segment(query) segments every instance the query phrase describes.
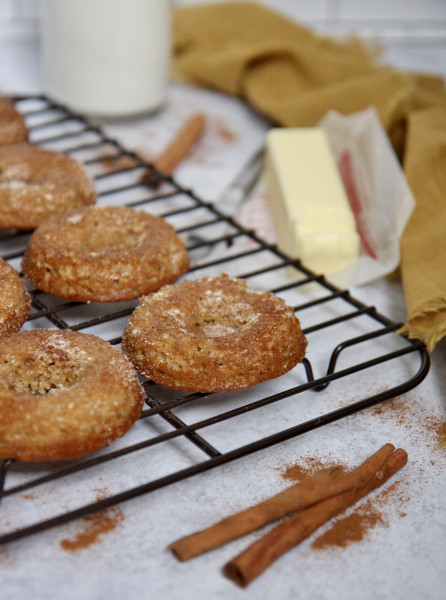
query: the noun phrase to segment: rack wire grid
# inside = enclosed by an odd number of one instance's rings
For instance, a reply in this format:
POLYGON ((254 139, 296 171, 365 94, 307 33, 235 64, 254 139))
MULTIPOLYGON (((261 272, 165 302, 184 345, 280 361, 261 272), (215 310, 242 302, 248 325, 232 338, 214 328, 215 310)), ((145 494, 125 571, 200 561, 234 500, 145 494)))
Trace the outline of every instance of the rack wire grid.
MULTIPOLYGON (((276 246, 267 244, 189 189, 185 189, 112 139, 82 116, 42 96, 12 98, 25 118, 32 143, 67 153, 82 162, 95 180, 99 205, 125 205, 139 208, 163 217, 185 238, 192 263, 187 278, 225 273, 247 280, 249 288, 269 290, 283 298, 297 313, 308 341, 307 355, 303 362, 281 377, 241 391, 207 394, 177 392, 143 379, 147 406, 130 432, 107 448, 77 461, 37 464, 6 460, 0 462, 0 522, 7 523, 0 532, 0 545, 87 515, 160 488, 310 431, 404 393, 418 385, 429 372, 429 356, 423 343, 406 339, 396 332, 400 326, 380 313, 375 307, 366 305, 282 253, 276 246), (149 172, 158 179, 158 187, 141 183, 143 174, 149 172), (97 492, 99 483, 108 493, 99 499, 97 492)), ((138 301, 103 304, 67 302, 31 288, 32 308, 24 329, 54 327, 94 334, 118 346, 127 321, 138 301)), ((3 229, 0 238, 1 255, 18 270, 30 233, 3 229)))

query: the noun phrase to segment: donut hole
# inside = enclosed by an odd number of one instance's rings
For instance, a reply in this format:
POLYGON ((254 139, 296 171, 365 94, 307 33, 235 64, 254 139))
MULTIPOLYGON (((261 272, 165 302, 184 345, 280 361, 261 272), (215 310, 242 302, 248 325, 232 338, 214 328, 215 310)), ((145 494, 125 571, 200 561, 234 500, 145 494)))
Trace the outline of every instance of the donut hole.
POLYGON ((250 327, 257 317, 253 312, 252 308, 249 304, 243 303, 233 303, 226 301, 219 297, 212 297, 208 298, 200 298, 196 305, 189 312, 184 315, 184 329, 190 334, 198 338, 221 337, 235 334, 248 327, 250 327))
POLYGON ((38 356, 29 355, 19 360, 2 360, 0 367, 0 384, 16 393, 25 393, 40 396, 46 395, 53 391, 61 391, 71 387, 83 378, 86 365, 81 361, 65 356, 56 350, 38 356))

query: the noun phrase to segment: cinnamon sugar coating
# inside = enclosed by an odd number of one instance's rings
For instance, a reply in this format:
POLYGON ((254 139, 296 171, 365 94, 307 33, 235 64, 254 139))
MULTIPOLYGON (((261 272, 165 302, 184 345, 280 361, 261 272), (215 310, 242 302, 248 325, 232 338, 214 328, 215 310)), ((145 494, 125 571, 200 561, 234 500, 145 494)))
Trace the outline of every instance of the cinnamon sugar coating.
POLYGON ((20 330, 28 315, 31 304, 31 298, 17 272, 7 262, 0 258, 0 336, 11 334, 20 330))
POLYGON ((132 314, 123 336, 122 349, 139 372, 148 378, 167 387, 189 391, 208 392, 242 389, 279 376, 290 370, 304 358, 307 342, 292 308, 287 306, 283 300, 268 292, 248 290, 245 281, 231 278, 224 274, 214 278, 209 277, 198 280, 187 280, 181 283, 164 287, 156 293, 141 299, 141 304, 132 314))
POLYGON ((12 102, 5 98, 0 98, 0 144, 9 144, 13 143, 24 142, 28 140, 28 134, 26 125, 23 116, 17 111, 12 102))
POLYGON ((134 369, 120 351, 101 339, 94 336, 66 330, 41 329, 18 333, 0 339, 0 457, 31 461, 74 459, 102 448, 126 433, 140 415, 145 396, 134 369))
POLYGON ((32 235, 22 262, 23 273, 37 288, 53 295, 76 301, 91 301, 108 302, 133 299, 159 289, 162 285, 175 281, 188 269, 189 260, 182 241, 177 235, 173 227, 161 218, 127 207, 110 207, 90 207, 68 211, 63 215, 47 220, 32 235))
POLYGON ((0 228, 16 228, 22 230, 32 230, 49 217, 60 214, 70 208, 94 204, 96 200, 96 195, 93 181, 81 165, 68 155, 26 143, 20 143, 0 146, 0 228))

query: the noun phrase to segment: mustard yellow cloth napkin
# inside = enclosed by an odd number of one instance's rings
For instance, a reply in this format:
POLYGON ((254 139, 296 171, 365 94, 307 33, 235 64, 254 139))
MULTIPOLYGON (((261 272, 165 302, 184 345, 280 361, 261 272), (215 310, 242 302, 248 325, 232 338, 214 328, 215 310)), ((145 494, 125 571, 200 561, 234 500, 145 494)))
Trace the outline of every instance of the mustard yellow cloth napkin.
POLYGON ((285 126, 311 126, 317 124, 330 108, 346 115, 375 106, 398 156, 403 161, 417 201, 417 208, 402 241, 402 270, 408 317, 405 333, 425 340, 430 350, 446 332, 446 271, 444 257, 445 244, 440 236, 429 233, 446 228, 446 212, 437 209, 446 202, 446 180, 432 174, 432 166, 427 157, 435 154, 437 169, 446 173, 446 159, 440 148, 440 134, 426 139, 423 127, 418 120, 430 118, 432 132, 438 131, 434 122, 446 113, 446 94, 443 80, 438 77, 403 72, 380 63, 378 53, 357 39, 338 41, 315 33, 254 2, 224 2, 192 5, 176 8, 174 15, 174 71, 181 79, 241 97, 277 124, 285 126), (440 256, 442 251, 444 260, 426 260, 418 263, 415 258, 440 256), (421 183, 429 180, 426 186, 421 183))
POLYGON ((401 240, 401 269, 408 313, 408 322, 403 329, 410 337, 425 339, 430 351, 440 339, 446 335, 446 153, 446 109, 436 107, 415 112, 409 117, 408 130, 404 167, 407 179, 417 200, 417 204, 401 240))

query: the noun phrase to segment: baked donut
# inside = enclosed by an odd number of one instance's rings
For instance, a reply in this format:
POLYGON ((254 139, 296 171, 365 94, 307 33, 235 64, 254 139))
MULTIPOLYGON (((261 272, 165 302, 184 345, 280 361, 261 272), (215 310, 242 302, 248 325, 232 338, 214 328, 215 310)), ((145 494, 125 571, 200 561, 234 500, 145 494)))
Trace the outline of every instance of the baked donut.
POLYGON ((0 146, 0 228, 16 228, 22 230, 32 230, 49 217, 62 213, 67 209, 95 203, 96 197, 93 181, 80 164, 76 160, 65 154, 24 143, 0 146))
POLYGON ((24 142, 28 140, 28 134, 26 125, 23 116, 17 111, 12 102, 5 98, 0 98, 0 144, 9 144, 13 143, 24 142))
POLYGON ((127 207, 90 207, 68 211, 63 215, 47 220, 32 235, 22 262, 23 273, 35 287, 55 296, 76 301, 88 301, 109 302, 133 299, 159 289, 162 285, 175 281, 188 269, 189 261, 182 240, 177 236, 173 227, 161 218, 127 207))
POLYGON ((7 335, 19 331, 28 316, 31 304, 31 298, 24 285, 18 273, 7 262, 0 258, 0 336, 7 335))
POLYGON ((98 337, 68 330, 38 329, 17 333, 0 339, 0 457, 28 461, 74 459, 102 448, 128 431, 140 414, 145 396, 134 369, 120 351, 98 337))
POLYGON ((124 332, 121 348, 139 372, 148 378, 167 387, 188 391, 207 392, 242 389, 279 376, 291 369, 304 358, 307 342, 292 308, 287 306, 283 300, 268 292, 247 290, 246 282, 223 274, 215 278, 209 277, 198 280, 187 280, 181 283, 164 287, 156 293, 141 299, 140 306, 135 309, 124 332))

